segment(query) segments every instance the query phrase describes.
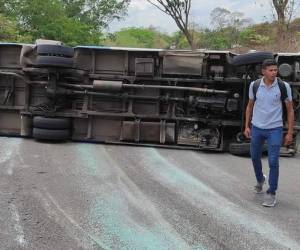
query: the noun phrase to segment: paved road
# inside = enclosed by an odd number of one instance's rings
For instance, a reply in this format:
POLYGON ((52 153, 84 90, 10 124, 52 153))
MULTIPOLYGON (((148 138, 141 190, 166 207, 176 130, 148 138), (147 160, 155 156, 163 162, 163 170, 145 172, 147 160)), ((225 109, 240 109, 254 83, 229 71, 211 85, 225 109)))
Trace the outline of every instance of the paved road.
POLYGON ((249 159, 230 155, 143 147, 134 147, 79 143, 47 144, 25 139, 1 137, 0 142, 0 249, 117 249, 273 249, 300 249, 300 163, 300 156, 293 158, 281 158, 280 190, 278 194, 279 203, 276 208, 265 208, 261 206, 262 196, 253 194, 251 189, 254 183, 254 179, 249 159))

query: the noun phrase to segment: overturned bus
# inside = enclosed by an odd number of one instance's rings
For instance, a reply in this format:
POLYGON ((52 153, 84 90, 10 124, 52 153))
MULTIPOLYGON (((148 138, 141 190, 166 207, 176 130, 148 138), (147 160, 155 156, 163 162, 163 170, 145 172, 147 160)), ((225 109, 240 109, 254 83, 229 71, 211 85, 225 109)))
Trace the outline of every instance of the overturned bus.
POLYGON ((248 96, 249 83, 260 76, 260 65, 265 58, 275 58, 279 65, 279 77, 291 84, 295 111, 295 132, 293 144, 288 148, 282 147, 282 154, 291 155, 295 154, 297 149, 297 125, 300 120, 300 54, 257 52, 239 55, 226 51, 211 51, 207 50, 185 51, 150 49, 118 48, 95 46, 80 46, 73 48, 67 47, 56 41, 38 40, 35 45, 4 43, 0 44, 0 135, 30 137, 41 140, 66 140, 141 145, 154 145, 164 147, 219 151, 229 151, 234 154, 247 154, 249 150, 249 142, 242 136, 243 124, 248 96))

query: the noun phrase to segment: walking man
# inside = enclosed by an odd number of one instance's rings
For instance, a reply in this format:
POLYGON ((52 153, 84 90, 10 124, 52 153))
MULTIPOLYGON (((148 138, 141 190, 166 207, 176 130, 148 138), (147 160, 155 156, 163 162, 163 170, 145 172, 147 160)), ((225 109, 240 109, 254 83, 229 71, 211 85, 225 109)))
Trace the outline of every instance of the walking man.
POLYGON ((272 59, 266 59, 262 65, 262 78, 251 83, 249 89, 249 101, 246 110, 246 117, 244 134, 247 138, 251 138, 251 157, 257 182, 255 186, 255 193, 262 193, 266 178, 262 171, 262 164, 261 160, 263 145, 267 140, 268 150, 269 176, 269 187, 266 192, 262 206, 273 207, 276 203, 276 191, 278 186, 279 170, 279 154, 282 143, 284 121, 283 118, 284 109, 286 108, 287 121, 288 125, 288 131, 284 139, 284 145, 292 144, 293 136, 294 114, 291 91, 289 84, 276 77, 278 70, 277 62, 272 59))

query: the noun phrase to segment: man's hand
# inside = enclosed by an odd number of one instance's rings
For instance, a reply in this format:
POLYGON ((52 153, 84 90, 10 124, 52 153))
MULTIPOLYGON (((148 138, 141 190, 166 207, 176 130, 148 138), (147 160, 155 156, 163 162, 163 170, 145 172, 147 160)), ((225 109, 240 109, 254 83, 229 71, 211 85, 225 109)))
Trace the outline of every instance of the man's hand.
POLYGON ((246 127, 244 131, 244 133, 245 137, 249 139, 251 136, 251 129, 248 127, 246 127))
POLYGON ((253 111, 254 101, 255 100, 249 99, 246 110, 245 128, 244 133, 245 137, 249 139, 251 136, 251 128, 250 130, 251 123, 252 113, 253 111))
POLYGON ((291 144, 293 140, 293 135, 291 133, 287 133, 284 139, 284 145, 287 146, 291 144))

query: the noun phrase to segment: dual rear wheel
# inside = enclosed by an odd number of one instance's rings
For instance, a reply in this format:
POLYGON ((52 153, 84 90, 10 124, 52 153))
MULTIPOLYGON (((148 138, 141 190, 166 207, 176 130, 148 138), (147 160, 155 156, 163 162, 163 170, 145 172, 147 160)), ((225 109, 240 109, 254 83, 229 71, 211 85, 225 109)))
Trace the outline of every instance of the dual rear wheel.
POLYGON ((71 121, 69 118, 51 117, 49 117, 37 116, 33 118, 33 134, 32 134, 35 139, 44 140, 62 141, 70 139, 71 133, 71 121))

